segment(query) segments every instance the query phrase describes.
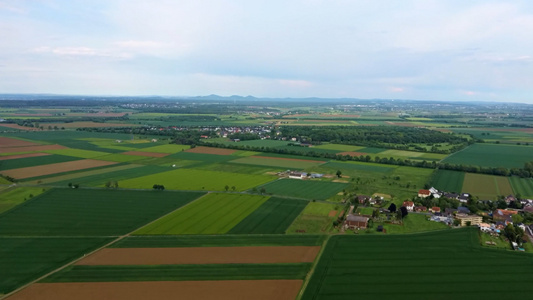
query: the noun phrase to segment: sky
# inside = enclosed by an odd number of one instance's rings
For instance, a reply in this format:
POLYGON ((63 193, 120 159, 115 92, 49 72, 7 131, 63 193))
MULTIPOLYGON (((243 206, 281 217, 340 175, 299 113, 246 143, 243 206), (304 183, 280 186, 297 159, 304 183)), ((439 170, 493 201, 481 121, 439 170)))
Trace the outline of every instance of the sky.
POLYGON ((288 97, 358 98, 499 101, 533 103, 533 1, 419 0, 232 0, 172 0, 83 0, 0 0, 0 93, 44 93, 98 95, 144 95, 189 96, 216 94, 225 96, 288 97))

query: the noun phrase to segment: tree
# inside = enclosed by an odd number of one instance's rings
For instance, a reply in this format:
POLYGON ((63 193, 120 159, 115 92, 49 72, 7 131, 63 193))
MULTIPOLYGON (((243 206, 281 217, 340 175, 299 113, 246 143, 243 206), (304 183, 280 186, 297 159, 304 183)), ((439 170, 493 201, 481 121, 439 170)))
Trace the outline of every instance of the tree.
POLYGON ((512 219, 514 224, 518 224, 523 222, 524 218, 520 215, 518 214, 516 214, 511 216, 512 219))
POLYGON ((406 207, 402 206, 401 208, 400 206, 400 210, 402 219, 408 215, 408 211, 406 207))
POLYGON ((341 170, 337 170, 336 175, 338 178, 341 178, 342 172, 341 170))
POLYGON ((233 186, 231 187, 232 191, 235 191, 237 189, 235 188, 237 187, 233 186))
POLYGON ((261 195, 262 194, 265 194, 266 192, 266 190, 263 186, 260 190, 261 195))
POLYGON ((392 212, 396 212, 397 208, 395 204, 393 203, 392 202, 388 208, 389 211, 392 212))
POLYGON ((229 186, 228 185, 224 185, 226 186, 224 187, 226 192, 229 190, 229 186))

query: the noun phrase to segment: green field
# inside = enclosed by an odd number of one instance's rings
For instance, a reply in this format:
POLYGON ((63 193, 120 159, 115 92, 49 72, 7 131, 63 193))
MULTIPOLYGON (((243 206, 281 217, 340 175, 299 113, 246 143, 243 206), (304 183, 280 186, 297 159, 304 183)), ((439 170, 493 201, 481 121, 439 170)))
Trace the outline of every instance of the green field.
POLYGON ((305 200, 283 199, 284 198, 271 197, 257 209, 234 227, 227 233, 232 234, 280 234, 284 233, 294 220, 302 211, 309 202, 305 200))
POLYGON ((375 222, 371 232, 379 233, 376 231, 377 225, 382 225, 385 230, 387 234, 399 234, 414 233, 430 231, 437 230, 442 230, 451 229, 443 223, 439 222, 429 221, 426 215, 419 214, 415 214, 411 213, 402 220, 402 224, 380 223, 375 222))
POLYGON ((245 157, 237 159, 231 161, 231 163, 247 164, 252 165, 269 166, 273 166, 288 169, 304 169, 322 164, 324 162, 316 161, 305 161, 303 157, 299 160, 282 159, 274 158, 268 158, 252 156, 248 156, 250 157, 245 157))
POLYGON ((522 197, 529 197, 529 198, 533 197, 533 179, 531 178, 524 178, 514 177, 514 176, 509 178, 509 180, 513 189, 515 195, 521 194, 519 195, 522 197))
POLYGON ((263 186, 267 193, 277 195, 281 195, 300 198, 322 200, 327 199, 341 191, 349 185, 345 183, 308 180, 290 179, 282 179, 274 181, 263 186))
POLYGON ((63 238, 41 237, 31 238, 11 237, 0 237, 0 295, 5 294, 73 260, 112 240, 104 237, 94 238, 63 238))
POLYGON ((324 145, 319 145, 314 147, 314 148, 323 149, 335 150, 343 152, 357 152, 361 149, 365 147, 361 146, 347 145, 337 144, 322 144, 324 145))
POLYGON ((533 256, 529 254, 485 249, 480 246, 478 230, 474 228, 410 235, 369 235, 361 234, 357 236, 332 236, 329 241, 304 292, 302 299, 470 299, 504 299, 512 289, 514 297, 529 297, 533 292, 533 286, 527 283, 531 280, 531 269, 533 265, 533 256), (435 289, 439 286, 451 288, 435 289))
POLYGON ((149 157, 133 155, 129 155, 117 153, 113 154, 110 154, 98 157, 97 159, 100 160, 118 162, 131 162, 146 159, 149 157))
POLYGON ((145 235, 139 236, 129 236, 111 245, 110 248, 153 248, 176 247, 223 247, 254 246, 320 246, 324 241, 326 236, 322 235, 285 235, 277 234, 265 235, 261 234, 251 235, 253 234, 244 235, 240 234, 236 235, 224 234, 226 235, 155 235, 149 236, 145 235))
POLYGON ((213 264, 191 265, 158 265, 150 266, 144 265, 122 266, 72 266, 58 272, 48 277, 41 282, 51 283, 52 282, 110 282, 133 281, 167 281, 212 280, 250 280, 273 279, 304 279, 311 267, 312 263, 286 263, 282 264, 213 264))
POLYGON ((182 206, 199 197, 203 193, 191 192, 142 191, 79 189, 53 189, 0 215, 0 236, 12 236, 16 235, 23 236, 104 236, 125 234, 157 218, 182 206))
POLYGON ((144 234, 148 235, 163 234, 222 234, 227 232, 263 204, 269 198, 265 196, 238 194, 217 194, 211 193, 176 211, 138 230, 134 234, 140 235, 144 234))
MULTIPOLYGON (((85 176, 78 177, 78 175, 84 175, 77 173, 69 175, 63 175, 61 180, 54 182, 54 185, 66 185, 70 182, 84 186, 97 187, 105 187, 106 182, 113 181, 118 182, 120 188, 121 186, 121 181, 145 175, 158 173, 167 170, 167 168, 156 166, 145 166, 139 165, 127 164, 121 166, 125 168, 111 168, 99 170, 89 173, 85 173, 85 176)), ((48 182, 49 178, 41 180, 44 182, 48 182)))
POLYGON ((0 174, 4 170, 8 170, 13 169, 29 167, 44 165, 57 163, 73 161, 79 160, 79 158, 69 156, 59 155, 45 155, 47 156, 31 157, 14 159, 6 160, 0 160, 0 174))
POLYGON ((226 185, 230 187, 235 186, 235 191, 241 191, 246 190, 258 185, 263 184, 275 179, 275 177, 263 175, 250 175, 224 172, 208 171, 193 169, 177 169, 175 170, 144 176, 122 181, 120 187, 131 188, 151 188, 155 184, 164 185, 166 189, 193 190, 200 190, 223 191, 226 185))
POLYGON ((471 194, 478 197, 482 200, 497 200, 498 196, 506 196, 514 193, 513 191, 508 177, 480 174, 466 173, 463 185, 462 192, 471 194))
POLYGON ((168 154, 180 152, 186 150, 190 148, 190 146, 188 145, 168 144, 163 145, 149 147, 143 148, 139 151, 147 152, 164 153, 170 153, 168 154))
POLYGON ((110 154, 108 152, 96 151, 89 150, 73 149, 59 149, 55 150, 47 150, 43 152, 54 154, 82 158, 93 158, 102 156, 110 154))
POLYGON ((329 162, 323 166, 333 169, 337 169, 342 171, 346 170, 350 170, 364 172, 371 172, 388 173, 392 171, 397 167, 393 166, 389 166, 381 164, 370 163, 356 162, 329 162))
POLYGON ((430 185, 434 187, 439 190, 449 192, 461 192, 465 176, 465 173, 457 171, 445 170, 437 170, 432 176, 430 185))
POLYGON ((522 168, 525 162, 532 161, 533 159, 533 147, 512 145, 494 144, 474 144, 464 149, 449 156, 443 160, 444 163, 472 165, 483 167, 495 167, 518 168, 522 168))
POLYGON ((19 188, 14 188, 0 192, 0 214, 28 200, 36 196, 37 196, 45 191, 45 189, 37 187, 17 187, 19 188))
POLYGON ((332 210, 338 211, 342 209, 342 206, 330 203, 314 202, 310 202, 296 219, 287 230, 287 233, 296 233, 300 232, 311 233, 324 233, 328 231, 332 228, 332 223, 337 217, 330 217, 329 214, 332 210))

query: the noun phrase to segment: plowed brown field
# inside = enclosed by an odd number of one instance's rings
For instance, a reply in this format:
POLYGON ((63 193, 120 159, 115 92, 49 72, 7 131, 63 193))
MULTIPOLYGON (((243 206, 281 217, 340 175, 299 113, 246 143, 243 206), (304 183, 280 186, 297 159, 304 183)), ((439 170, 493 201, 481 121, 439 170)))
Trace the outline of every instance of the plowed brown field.
POLYGON ((13 147, 19 147, 32 146, 39 145, 39 144, 27 141, 16 139, 5 137, 0 137, 0 148, 13 147))
POLYGON ((53 145, 26 146, 20 147, 8 147, 0 148, 0 153, 7 153, 26 152, 35 151, 35 152, 39 151, 54 150, 62 149, 66 149, 68 148, 60 145, 55 144, 53 145))
POLYGON ((29 153, 27 154, 12 155, 4 156, 0 156, 0 160, 6 160, 23 158, 44 156, 50 155, 52 154, 47 153, 29 153))
POLYGON ((291 300, 295 299, 302 285, 302 280, 223 280, 221 281, 163 281, 141 282, 96 282, 74 283, 36 283, 6 299, 9 300, 32 300, 36 299, 43 300, 89 300, 102 299, 125 300, 138 300, 155 299, 159 300, 176 299, 217 300, 249 299, 258 300, 291 300))
POLYGON ((86 159, 84 160, 72 161, 38 166, 21 168, 3 171, 3 174, 17 179, 21 179, 65 172, 86 169, 109 165, 117 164, 116 162, 102 161, 98 160, 86 159))
POLYGON ((237 151, 237 150, 219 148, 215 148, 207 147, 199 146, 201 147, 197 147, 186 150, 185 152, 197 153, 206 154, 225 155, 230 155, 237 151))
POLYGON ((167 248, 105 248, 83 259, 76 263, 78 265, 154 265, 177 264, 216 264, 239 263, 290 263, 313 262, 320 250, 320 246, 267 246, 265 247, 201 247, 167 248))

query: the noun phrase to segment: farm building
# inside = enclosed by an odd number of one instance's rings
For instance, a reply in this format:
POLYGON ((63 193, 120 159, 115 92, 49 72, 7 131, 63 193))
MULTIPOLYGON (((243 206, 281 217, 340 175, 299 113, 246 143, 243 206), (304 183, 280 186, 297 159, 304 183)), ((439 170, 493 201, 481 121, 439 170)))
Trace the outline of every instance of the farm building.
POLYGON ((428 190, 422 189, 420 189, 418 193, 418 197, 425 198, 429 197, 431 194, 432 193, 428 190))
POLYGON ((414 202, 410 201, 404 201, 402 206, 406 207, 407 210, 411 212, 412 211, 414 210, 414 202))
POLYGON ((303 172, 297 172, 291 171, 293 172, 289 172, 289 178, 296 179, 302 179, 306 177, 307 175, 307 173, 303 172))
POLYGON ((348 215, 345 222, 345 226, 348 228, 352 229, 367 228, 368 224, 369 218, 358 215, 355 215, 351 214, 349 215, 348 215))
POLYGON ((473 215, 462 214, 458 214, 454 217, 461 222, 461 226, 467 226, 467 223, 470 222, 470 225, 480 225, 478 224, 482 223, 482 218, 481 216, 473 215))

